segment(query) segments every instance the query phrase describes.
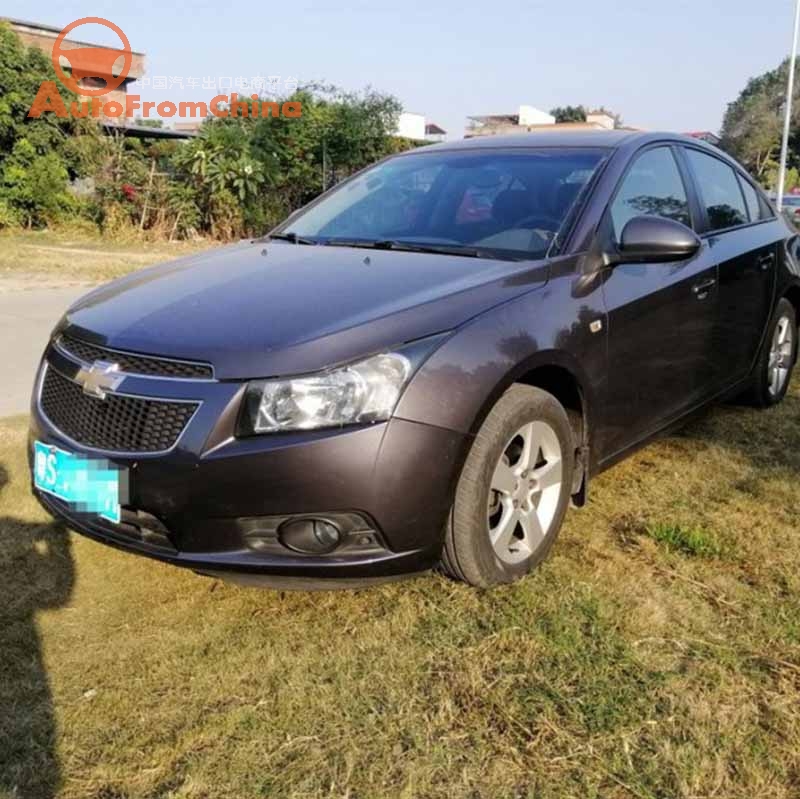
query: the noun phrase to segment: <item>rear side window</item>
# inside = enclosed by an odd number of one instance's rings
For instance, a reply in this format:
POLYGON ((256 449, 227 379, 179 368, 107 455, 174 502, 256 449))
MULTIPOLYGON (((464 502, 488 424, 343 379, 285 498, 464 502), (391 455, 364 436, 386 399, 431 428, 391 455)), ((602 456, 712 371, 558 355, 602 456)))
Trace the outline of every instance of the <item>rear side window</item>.
POLYGON ((719 159, 693 149, 687 149, 687 155, 695 176, 702 203, 705 207, 710 230, 720 230, 746 224, 749 219, 744 197, 736 174, 732 168, 719 159))
POLYGON ((670 147, 659 147, 647 151, 637 158, 625 176, 610 209, 616 241, 619 241, 624 226, 632 218, 643 215, 651 215, 669 218, 690 227, 691 223, 687 194, 675 159, 670 147))
POLYGON ((757 192, 748 181, 739 176, 739 179, 745 199, 747 210, 749 215, 750 221, 758 221, 761 217, 761 209, 757 192))
POLYGON ((772 219, 776 216, 772 208, 762 194, 758 196, 759 201, 761 214, 761 219, 772 219))

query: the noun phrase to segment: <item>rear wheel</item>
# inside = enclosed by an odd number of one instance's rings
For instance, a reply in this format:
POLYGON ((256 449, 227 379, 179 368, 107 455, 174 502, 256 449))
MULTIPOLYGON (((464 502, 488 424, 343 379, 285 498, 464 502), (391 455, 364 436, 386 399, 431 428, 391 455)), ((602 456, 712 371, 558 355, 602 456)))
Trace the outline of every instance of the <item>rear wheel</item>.
POLYGON ((452 576, 481 587, 510 582, 526 574, 545 558, 557 535, 568 505, 572 483, 575 444, 567 413, 553 396, 539 389, 515 384, 499 400, 478 432, 460 477, 445 539, 442 567, 452 576))
POLYGON ((779 301, 768 331, 768 336, 756 367, 753 384, 749 397, 753 404, 759 407, 769 407, 780 402, 785 396, 797 358, 798 338, 797 320, 793 305, 784 298, 779 301))

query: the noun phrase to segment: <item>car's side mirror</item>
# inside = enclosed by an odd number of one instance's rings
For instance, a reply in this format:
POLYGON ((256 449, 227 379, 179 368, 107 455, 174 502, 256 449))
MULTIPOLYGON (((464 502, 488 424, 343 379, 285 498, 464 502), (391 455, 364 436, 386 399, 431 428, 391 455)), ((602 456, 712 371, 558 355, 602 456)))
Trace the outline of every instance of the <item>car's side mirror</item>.
POLYGON ((618 251, 612 260, 618 263, 654 263, 673 262, 687 259, 696 254, 702 245, 699 237, 688 227, 676 221, 667 218, 654 216, 638 216, 628 221, 621 234, 618 251))

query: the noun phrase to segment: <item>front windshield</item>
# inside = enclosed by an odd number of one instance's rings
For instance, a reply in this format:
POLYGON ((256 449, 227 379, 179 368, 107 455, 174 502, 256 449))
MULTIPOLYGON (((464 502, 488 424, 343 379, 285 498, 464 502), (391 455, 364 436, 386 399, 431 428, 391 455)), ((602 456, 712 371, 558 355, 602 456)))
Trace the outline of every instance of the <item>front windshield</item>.
POLYGON ((308 243, 398 247, 423 246, 436 251, 530 258, 544 257, 580 193, 606 155, 604 150, 579 148, 542 148, 538 149, 419 152, 392 158, 368 169, 282 226, 278 234, 308 243))

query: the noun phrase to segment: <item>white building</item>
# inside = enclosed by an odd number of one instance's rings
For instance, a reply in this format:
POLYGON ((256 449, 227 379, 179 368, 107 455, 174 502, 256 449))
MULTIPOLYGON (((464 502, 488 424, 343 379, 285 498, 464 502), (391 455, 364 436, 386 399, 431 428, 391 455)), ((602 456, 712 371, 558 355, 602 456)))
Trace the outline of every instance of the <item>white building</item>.
POLYGON ((518 120, 517 124, 524 126, 533 125, 544 125, 557 123, 555 117, 548 113, 529 105, 520 105, 518 111, 517 118, 518 120))
POLYGON ((408 112, 404 112, 399 115, 397 124, 396 135, 401 137, 419 141, 425 140, 425 135, 426 121, 424 115, 408 112))
POLYGON ((399 115, 395 135, 415 141, 429 141, 431 142, 442 141, 446 138, 446 131, 434 123, 427 121, 424 115, 408 112, 403 112, 399 115))
POLYGON ((603 111, 595 111, 587 113, 586 122, 575 122, 557 123, 554 116, 529 105, 520 105, 516 114, 502 114, 470 116, 464 138, 531 132, 547 132, 557 130, 595 130, 602 129, 613 130, 615 126, 615 119, 603 111))

